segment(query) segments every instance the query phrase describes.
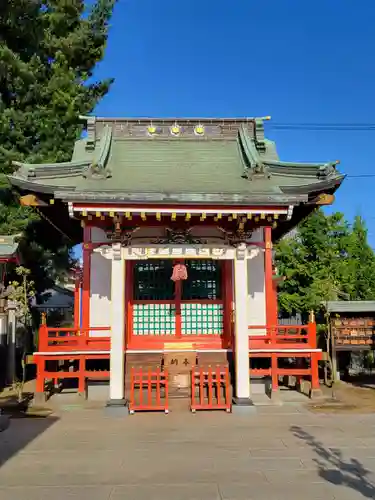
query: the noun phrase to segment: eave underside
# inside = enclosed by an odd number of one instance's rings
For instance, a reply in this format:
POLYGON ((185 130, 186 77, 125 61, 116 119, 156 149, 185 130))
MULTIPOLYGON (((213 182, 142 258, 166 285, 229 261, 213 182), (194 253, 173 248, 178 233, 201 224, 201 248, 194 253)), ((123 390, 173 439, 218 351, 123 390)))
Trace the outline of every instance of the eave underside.
MULTIPOLYGON (((72 244, 80 244, 83 240, 83 221, 94 225, 103 223, 97 217, 93 216, 89 220, 79 214, 75 214, 71 218, 67 202, 57 201, 53 204, 46 203, 38 209, 42 214, 46 222, 46 227, 51 226, 49 230, 58 230, 69 238, 72 244)), ((277 221, 277 226, 273 228, 272 233, 273 241, 277 241, 297 225, 302 220, 310 214, 313 210, 317 208, 316 204, 300 204, 293 207, 290 218, 286 215, 281 216, 277 221)), ((222 221, 218 222, 214 222, 213 218, 200 222, 200 218, 193 218, 188 224, 183 217, 172 223, 172 225, 179 225, 188 227, 194 225, 223 225, 222 221)), ((165 219, 158 223, 154 220, 152 223, 149 219, 144 221, 138 220, 137 224, 146 225, 153 224, 170 226, 171 222, 165 219)), ((260 220, 255 223, 253 218, 249 230, 269 224, 266 220, 260 220)), ((114 210, 115 213, 116 206, 121 208, 121 204, 113 204, 107 206, 108 210, 114 210)), ((125 221, 125 225, 131 227, 135 224, 134 220, 125 221)), ((267 204, 263 204, 262 208, 259 205, 259 211, 267 212, 266 208, 267 204)), ((232 223, 227 223, 228 228, 233 228, 237 222, 233 221, 232 223)), ((272 205, 267 206, 272 210, 272 205)))

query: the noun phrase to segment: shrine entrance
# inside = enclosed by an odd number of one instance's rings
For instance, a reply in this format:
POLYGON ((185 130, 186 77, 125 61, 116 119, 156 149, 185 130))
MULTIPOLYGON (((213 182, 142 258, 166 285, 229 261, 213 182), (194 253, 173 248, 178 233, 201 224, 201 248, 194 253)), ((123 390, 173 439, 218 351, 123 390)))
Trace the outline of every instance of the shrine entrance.
POLYGON ((186 342, 219 340, 223 337, 225 321, 225 261, 205 259, 188 259, 175 261, 171 259, 154 259, 132 263, 131 275, 131 296, 128 302, 128 342, 130 346, 148 348, 156 344, 163 347, 162 342, 186 342), (183 264, 186 268, 187 274, 186 279, 172 281, 173 269, 178 264, 183 264))

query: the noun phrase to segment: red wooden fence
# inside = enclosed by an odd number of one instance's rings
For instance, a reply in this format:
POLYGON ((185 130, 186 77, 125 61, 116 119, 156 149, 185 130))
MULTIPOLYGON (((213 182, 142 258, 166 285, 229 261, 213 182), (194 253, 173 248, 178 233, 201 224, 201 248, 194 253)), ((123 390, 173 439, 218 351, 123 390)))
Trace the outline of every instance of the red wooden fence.
POLYGON ((149 370, 144 372, 142 368, 137 369, 133 368, 131 368, 129 413, 132 414, 137 411, 164 411, 165 413, 169 413, 168 398, 168 371, 161 371, 159 367, 154 371, 149 370))
POLYGON ((194 412, 198 410, 225 410, 230 413, 231 409, 230 380, 228 367, 221 367, 219 366, 214 369, 210 367, 206 368, 198 367, 194 367, 192 371, 191 396, 191 411, 194 412))

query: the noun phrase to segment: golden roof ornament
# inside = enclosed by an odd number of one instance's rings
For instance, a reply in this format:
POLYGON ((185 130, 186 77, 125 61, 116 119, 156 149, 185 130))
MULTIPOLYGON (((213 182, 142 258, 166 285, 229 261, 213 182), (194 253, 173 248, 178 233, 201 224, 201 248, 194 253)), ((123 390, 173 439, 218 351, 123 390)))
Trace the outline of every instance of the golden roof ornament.
POLYGON ((199 124, 195 126, 194 130, 194 134, 198 136, 203 136, 205 133, 205 129, 203 125, 201 124, 199 124))
POLYGON ((157 133, 157 129, 152 123, 147 127, 147 131, 148 135, 152 136, 156 134, 157 133))
POLYGON ((179 136, 181 132, 181 128, 176 122, 172 127, 171 125, 170 131, 171 135, 175 136, 179 136))

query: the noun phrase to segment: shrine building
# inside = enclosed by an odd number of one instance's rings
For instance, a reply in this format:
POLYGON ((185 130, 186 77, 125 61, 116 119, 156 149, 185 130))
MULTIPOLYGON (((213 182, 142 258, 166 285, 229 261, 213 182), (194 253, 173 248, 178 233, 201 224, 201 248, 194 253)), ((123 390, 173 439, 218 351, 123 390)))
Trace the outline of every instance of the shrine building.
POLYGON ((9 180, 21 196, 21 203, 35 207, 63 232, 77 243, 83 242, 83 266, 77 285, 74 325, 69 329, 59 329, 43 324, 40 329, 38 349, 34 357, 37 364, 37 397, 45 392, 48 379, 56 383, 66 378, 77 378, 79 392, 85 392, 88 380, 98 378, 109 379, 109 404, 124 405, 136 385, 131 369, 142 369, 158 376, 148 381, 149 393, 162 380, 171 358, 186 360, 180 374, 174 367, 176 377, 156 400, 167 397, 175 385, 181 386, 186 365, 191 371, 203 366, 205 384, 217 367, 230 373, 230 398, 236 405, 251 405, 253 384, 260 378, 269 379, 271 396, 277 394, 280 377, 288 373, 311 380, 311 393, 319 389, 318 362, 322 354, 316 343, 316 330, 313 315, 306 326, 278 326, 277 297, 278 276, 273 264, 273 245, 318 206, 330 204, 344 177, 337 169, 337 161, 317 163, 280 162, 275 143, 264 136, 265 118, 217 119, 125 119, 82 117, 87 123, 87 136, 76 142, 71 162, 40 164, 15 163, 17 168, 9 180), (281 361, 291 357, 295 362, 287 366, 281 361), (105 369, 94 369, 99 361, 105 369))

